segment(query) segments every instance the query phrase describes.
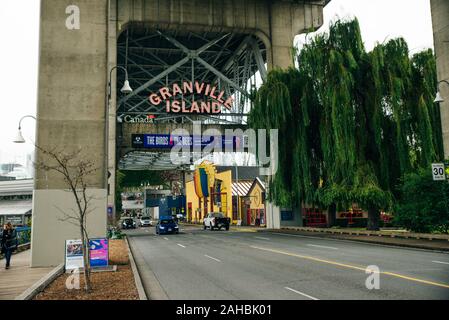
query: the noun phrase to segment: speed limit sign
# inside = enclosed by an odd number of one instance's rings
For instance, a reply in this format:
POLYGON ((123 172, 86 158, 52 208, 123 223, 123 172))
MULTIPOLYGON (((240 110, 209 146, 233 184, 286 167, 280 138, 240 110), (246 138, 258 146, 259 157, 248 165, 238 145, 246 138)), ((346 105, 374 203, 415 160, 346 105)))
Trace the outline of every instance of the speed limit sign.
POLYGON ((442 181, 446 180, 445 171, 445 167, 443 163, 436 163, 432 164, 432 170, 433 180, 436 181, 442 181))

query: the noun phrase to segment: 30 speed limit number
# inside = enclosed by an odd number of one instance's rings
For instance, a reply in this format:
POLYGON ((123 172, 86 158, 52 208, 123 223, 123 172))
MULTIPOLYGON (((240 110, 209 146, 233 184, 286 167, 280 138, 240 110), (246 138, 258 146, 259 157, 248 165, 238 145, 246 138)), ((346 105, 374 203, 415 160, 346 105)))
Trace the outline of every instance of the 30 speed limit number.
POLYGON ((436 163, 432 164, 432 170, 433 180, 436 181, 442 181, 446 180, 445 167, 446 166, 442 163, 436 163))

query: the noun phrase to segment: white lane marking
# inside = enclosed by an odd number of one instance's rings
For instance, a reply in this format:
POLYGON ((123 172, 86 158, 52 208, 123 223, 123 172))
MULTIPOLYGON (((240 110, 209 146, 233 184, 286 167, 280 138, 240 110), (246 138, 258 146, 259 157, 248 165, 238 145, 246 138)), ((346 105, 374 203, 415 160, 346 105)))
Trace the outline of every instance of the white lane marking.
POLYGON ((338 248, 334 247, 324 246, 311 244, 307 244, 307 246, 315 247, 320 248, 327 249, 338 250, 338 248))
POLYGON ((254 237, 254 238, 264 240, 271 240, 269 238, 261 237, 256 237, 258 236, 254 237))
POLYGON ((183 245, 178 243, 177 245, 183 248, 187 248, 183 245))
POLYGON ((449 265, 449 262, 436 261, 432 261, 433 263, 444 264, 449 265))
POLYGON ((208 255, 203 255, 206 257, 210 259, 214 260, 218 262, 220 262, 222 261, 218 259, 210 256, 208 255))
POLYGON ((296 290, 288 287, 283 287, 286 289, 293 292, 308 298, 312 300, 319 300, 319 299, 306 294, 296 290))
POLYGON ((165 240, 168 240, 168 238, 166 237, 162 238, 165 240))

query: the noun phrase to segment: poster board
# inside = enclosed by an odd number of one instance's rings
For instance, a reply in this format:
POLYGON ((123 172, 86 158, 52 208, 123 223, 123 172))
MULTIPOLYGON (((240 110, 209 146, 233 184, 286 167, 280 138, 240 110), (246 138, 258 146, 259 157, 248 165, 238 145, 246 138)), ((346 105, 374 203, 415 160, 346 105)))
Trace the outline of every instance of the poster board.
POLYGON ((80 240, 66 240, 65 243, 65 269, 68 270, 79 269, 83 268, 84 264, 82 245, 82 241, 80 240))
POLYGON ((90 259, 90 266, 94 268, 97 267, 104 267, 108 266, 109 258, 109 246, 108 239, 106 238, 98 238, 94 239, 90 239, 89 241, 89 245, 90 251, 89 249, 90 259))

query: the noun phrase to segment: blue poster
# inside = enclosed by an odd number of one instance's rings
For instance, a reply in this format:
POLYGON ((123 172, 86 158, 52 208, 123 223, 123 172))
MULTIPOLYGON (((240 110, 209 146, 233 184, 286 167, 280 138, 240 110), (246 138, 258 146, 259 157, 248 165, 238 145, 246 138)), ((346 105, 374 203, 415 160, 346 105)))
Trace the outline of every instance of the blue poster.
POLYGON ((106 238, 102 238, 100 239, 93 239, 89 240, 90 252, 90 263, 91 267, 103 267, 108 266, 109 254, 108 239, 106 238))

